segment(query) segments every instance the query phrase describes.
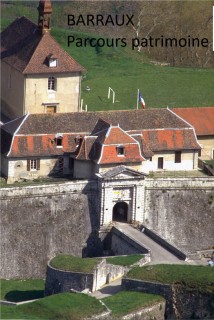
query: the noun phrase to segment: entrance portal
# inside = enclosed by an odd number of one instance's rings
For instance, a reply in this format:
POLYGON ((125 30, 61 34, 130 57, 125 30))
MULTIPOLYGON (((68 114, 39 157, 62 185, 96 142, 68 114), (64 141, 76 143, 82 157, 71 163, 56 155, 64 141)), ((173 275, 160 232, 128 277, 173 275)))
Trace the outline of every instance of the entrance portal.
POLYGON ((119 202, 115 204, 113 208, 113 221, 127 222, 128 214, 128 204, 124 202, 119 202))

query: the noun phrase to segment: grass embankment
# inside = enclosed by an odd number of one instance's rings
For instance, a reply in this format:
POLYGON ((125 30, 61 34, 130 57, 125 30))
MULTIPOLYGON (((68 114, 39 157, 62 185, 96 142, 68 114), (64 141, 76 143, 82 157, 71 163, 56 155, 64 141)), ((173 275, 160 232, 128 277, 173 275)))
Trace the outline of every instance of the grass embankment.
POLYGON ((128 266, 130 266, 137 262, 144 257, 142 256, 144 255, 130 255, 126 256, 119 256, 107 258, 106 261, 107 263, 115 265, 128 266))
MULTIPOLYGON (((100 35, 94 35, 56 27, 58 25, 63 22, 61 17, 66 17, 63 7, 60 3, 54 5, 54 10, 52 20, 52 35, 70 55, 87 69, 86 77, 82 80, 82 97, 84 100, 83 106, 88 105, 88 111, 103 110, 111 110, 136 109, 137 90, 140 89, 148 108, 153 107, 157 108, 170 106, 171 107, 212 106, 214 99, 214 92, 212 86, 214 71, 213 69, 192 68, 184 68, 165 66, 159 66, 151 64, 149 59, 144 53, 131 50, 130 45, 124 48, 120 47, 92 47, 88 45, 77 46, 75 41, 68 47, 68 36, 74 36, 79 39, 92 38, 100 38, 100 35), (107 99, 109 86, 116 92, 114 105, 111 99, 107 99), (90 93, 85 90, 86 86, 91 88, 90 93)), ((37 16, 36 6, 32 2, 28 5, 24 2, 19 1, 12 5, 8 4, 2 7, 3 16, 2 23, 2 30, 17 17, 24 15, 28 17, 32 20, 37 16)))
POLYGON ((80 38, 93 37, 89 34, 71 32, 71 31, 58 28, 53 28, 53 35, 60 44, 70 55, 87 69, 86 77, 82 82, 82 97, 85 103, 88 107, 88 111, 99 110, 107 110, 136 109, 137 89, 140 89, 148 108, 153 107, 157 108, 168 107, 212 106, 214 99, 214 93, 212 89, 212 81, 214 74, 214 70, 210 69, 184 68, 165 66, 157 66, 150 64, 148 59, 144 54, 133 51, 129 48, 113 48, 103 47, 98 54, 95 48, 89 46, 85 47, 76 47, 75 43, 68 47, 67 42, 67 38, 70 34, 80 38), (116 101, 113 105, 112 99, 107 98, 109 86, 116 92, 116 101), (86 86, 91 88, 91 92, 86 92, 86 86))
POLYGON ((43 319, 48 320, 63 319, 76 320, 81 319, 92 316, 92 315, 99 314, 106 310, 104 306, 100 304, 100 303, 96 298, 90 297, 84 294, 68 293, 63 293, 50 296, 28 304, 13 306, 1 306, 1 319, 43 319))
POLYGON ((79 272, 85 272, 89 273, 93 271, 93 268, 102 260, 99 258, 82 258, 76 257, 69 255, 58 255, 50 261, 50 265, 55 268, 58 269, 66 271, 79 272))
POLYGON ((139 292, 127 291, 123 291, 118 293, 113 296, 107 297, 103 299, 102 300, 112 312, 113 317, 117 318, 135 311, 141 310, 141 309, 154 304, 155 303, 162 302, 165 300, 160 296, 151 294, 147 294, 139 292))
POLYGON ((42 298, 44 297, 44 291, 45 281, 41 279, 16 280, 7 280, 1 279, 0 298, 1 300, 5 300, 13 302, 17 302, 30 300, 42 298))
POLYGON ((136 267, 129 271, 127 275, 128 278, 143 280, 147 281, 151 281, 168 284, 182 284, 187 287, 195 288, 203 290, 204 289, 209 291, 214 292, 214 275, 213 268, 209 268, 208 266, 201 266, 179 265, 167 265, 161 264, 159 265, 147 266, 139 268, 140 267, 136 267))

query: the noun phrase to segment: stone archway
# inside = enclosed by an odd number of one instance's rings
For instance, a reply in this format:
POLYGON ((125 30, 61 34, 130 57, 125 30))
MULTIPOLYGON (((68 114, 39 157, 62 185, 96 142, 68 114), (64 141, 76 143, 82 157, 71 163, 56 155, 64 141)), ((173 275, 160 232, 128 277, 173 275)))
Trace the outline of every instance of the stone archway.
POLYGON ((128 221, 128 204, 126 202, 122 201, 120 202, 118 202, 114 205, 113 210, 113 221, 117 221, 126 222, 128 221))

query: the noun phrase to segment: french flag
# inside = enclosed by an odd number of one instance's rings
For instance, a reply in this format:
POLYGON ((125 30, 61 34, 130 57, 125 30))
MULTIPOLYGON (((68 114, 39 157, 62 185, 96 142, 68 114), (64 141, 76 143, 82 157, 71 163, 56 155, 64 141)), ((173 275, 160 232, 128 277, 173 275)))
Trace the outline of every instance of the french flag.
POLYGON ((141 103, 143 110, 145 107, 145 102, 140 92, 139 93, 138 101, 141 103))

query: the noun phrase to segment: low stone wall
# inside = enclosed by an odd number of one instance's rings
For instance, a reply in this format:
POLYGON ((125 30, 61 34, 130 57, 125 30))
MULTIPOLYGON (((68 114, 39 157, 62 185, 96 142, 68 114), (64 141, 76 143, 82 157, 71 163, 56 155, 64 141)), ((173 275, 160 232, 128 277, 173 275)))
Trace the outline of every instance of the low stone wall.
POLYGON ((123 319, 124 320, 146 320, 156 319, 160 320, 164 319, 165 309, 165 302, 163 298, 163 301, 147 307, 137 311, 138 312, 133 312, 129 314, 122 317, 121 316, 121 320, 123 319))
POLYGON ((68 292, 72 289, 73 289, 80 292, 86 289, 93 290, 93 285, 94 277, 93 273, 85 273, 75 272, 65 271, 53 268, 52 266, 48 265, 45 286, 45 296, 64 292, 68 292))
POLYGON ((172 289, 170 285, 157 283, 144 281, 126 278, 122 278, 122 289, 125 290, 131 290, 138 291, 146 293, 154 294, 163 296, 166 300, 166 314, 171 315, 173 312, 172 293, 172 289))
POLYGON ((99 289, 104 285, 111 282, 116 279, 123 276, 128 270, 128 268, 119 265, 107 264, 105 259, 101 259, 103 260, 95 266, 93 272, 89 273, 66 271, 57 269, 48 264, 47 269, 45 288, 45 295, 50 295, 58 293, 67 292, 71 290, 79 291, 80 292, 86 289, 93 292, 99 289))
POLYGON ((140 291, 146 293, 157 294, 163 296, 166 300, 166 304, 165 315, 168 317, 172 317, 172 319, 205 319, 203 318, 214 319, 214 306, 213 293, 211 292, 200 291, 196 289, 192 288, 188 288, 183 285, 178 284, 172 285, 150 282, 140 280, 124 278, 122 281, 122 288, 125 290, 131 290, 140 291))

